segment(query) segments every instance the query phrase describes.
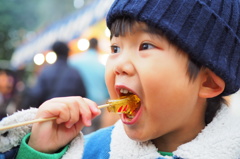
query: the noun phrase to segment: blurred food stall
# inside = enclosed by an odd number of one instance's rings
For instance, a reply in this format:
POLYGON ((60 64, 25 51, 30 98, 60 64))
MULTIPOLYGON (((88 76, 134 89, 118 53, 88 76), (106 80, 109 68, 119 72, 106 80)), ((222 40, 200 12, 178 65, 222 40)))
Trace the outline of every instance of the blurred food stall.
POLYGON ((18 69, 34 63, 38 65, 42 65, 47 62, 49 63, 54 62, 54 58, 55 58, 50 49, 51 45, 57 40, 67 41, 71 49, 71 55, 76 53, 85 51, 89 47, 87 47, 87 40, 91 38, 91 37, 95 37, 99 39, 99 43, 100 51, 103 55, 103 64, 105 57, 105 53, 109 51, 109 32, 107 29, 105 19, 107 13, 113 1, 114 0, 94 0, 91 4, 83 8, 77 12, 56 23, 42 31, 37 36, 26 42, 15 50, 12 57, 11 61, 11 65, 14 69, 18 69), (47 54, 50 62, 47 61, 47 54), (85 43, 83 42, 85 38, 85 43), (51 53, 49 56, 49 52, 51 53))

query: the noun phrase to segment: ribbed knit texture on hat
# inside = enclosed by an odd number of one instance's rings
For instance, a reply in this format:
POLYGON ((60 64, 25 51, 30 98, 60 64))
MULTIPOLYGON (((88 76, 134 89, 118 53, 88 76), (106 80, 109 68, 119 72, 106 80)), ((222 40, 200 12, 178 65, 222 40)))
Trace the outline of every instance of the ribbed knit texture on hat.
POLYGON ((240 48, 240 5, 239 0, 115 0, 107 16, 107 25, 109 29, 116 18, 126 16, 131 17, 139 21, 146 22, 147 24, 163 30, 168 38, 170 40, 176 44, 183 50, 190 55, 191 59, 211 69, 226 82, 226 87, 222 95, 228 95, 237 91, 240 86, 240 48))

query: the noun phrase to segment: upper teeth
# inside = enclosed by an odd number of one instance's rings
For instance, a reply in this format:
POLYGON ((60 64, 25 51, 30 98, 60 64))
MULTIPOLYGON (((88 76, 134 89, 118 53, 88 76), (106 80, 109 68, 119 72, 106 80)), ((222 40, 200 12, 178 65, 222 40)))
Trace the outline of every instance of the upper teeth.
POLYGON ((124 88, 120 89, 120 93, 126 94, 131 93, 132 93, 132 92, 126 89, 122 89, 124 88))

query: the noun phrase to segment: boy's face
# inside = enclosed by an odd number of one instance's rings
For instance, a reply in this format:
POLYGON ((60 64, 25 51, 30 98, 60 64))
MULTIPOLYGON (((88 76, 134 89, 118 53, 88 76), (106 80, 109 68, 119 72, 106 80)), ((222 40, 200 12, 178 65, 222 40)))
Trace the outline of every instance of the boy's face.
POLYGON ((109 57, 106 67, 106 82, 111 98, 117 98, 123 95, 120 90, 128 90, 137 95, 141 100, 141 105, 139 110, 135 116, 129 117, 121 113, 121 120, 123 121, 125 130, 128 136, 134 140, 143 141, 163 138, 165 139, 174 137, 175 139, 180 138, 184 141, 184 137, 188 134, 192 134, 192 131, 196 131, 201 130, 204 124, 203 116, 204 108, 199 103, 203 102, 199 100, 198 95, 200 84, 199 75, 196 80, 190 83, 187 73, 187 67, 188 59, 187 55, 180 51, 168 42, 165 38, 155 35, 153 35, 146 31, 146 25, 142 23, 135 23, 132 32, 125 35, 117 37, 113 36, 111 43, 112 52, 109 57))

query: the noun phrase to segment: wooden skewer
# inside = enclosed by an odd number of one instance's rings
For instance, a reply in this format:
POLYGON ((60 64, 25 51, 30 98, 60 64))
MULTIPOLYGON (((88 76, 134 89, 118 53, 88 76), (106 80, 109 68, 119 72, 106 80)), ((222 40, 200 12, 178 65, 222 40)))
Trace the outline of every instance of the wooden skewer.
POLYGON ((13 128, 22 126, 35 123, 39 122, 43 122, 53 120, 54 120, 58 117, 50 117, 52 118, 47 118, 35 119, 33 120, 20 123, 14 124, 7 126, 0 127, 0 131, 7 130, 8 129, 12 129, 13 128))
MULTIPOLYGON (((0 131, 1 131, 14 128, 17 127, 23 126, 31 124, 40 122, 44 122, 54 120, 58 118, 56 117, 51 117, 49 118, 44 118, 36 119, 28 121, 15 124, 14 124, 7 126, 0 127, 0 131)), ((98 107, 99 109, 103 108, 108 107, 111 105, 109 104, 105 104, 103 105, 99 105, 98 107)))
POLYGON ((104 105, 99 105, 98 107, 99 109, 111 106, 110 104, 102 104, 104 105))

